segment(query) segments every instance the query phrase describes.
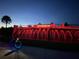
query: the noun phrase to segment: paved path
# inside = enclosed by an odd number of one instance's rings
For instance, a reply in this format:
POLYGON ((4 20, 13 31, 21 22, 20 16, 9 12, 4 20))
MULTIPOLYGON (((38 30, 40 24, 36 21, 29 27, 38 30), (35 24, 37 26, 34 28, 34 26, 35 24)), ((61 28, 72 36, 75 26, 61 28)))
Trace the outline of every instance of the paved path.
POLYGON ((16 52, 13 53, 7 56, 4 56, 6 53, 11 51, 11 49, 7 47, 0 47, 0 59, 79 59, 79 52, 69 52, 65 51, 53 50, 41 48, 33 47, 28 46, 24 46, 20 51, 16 52))

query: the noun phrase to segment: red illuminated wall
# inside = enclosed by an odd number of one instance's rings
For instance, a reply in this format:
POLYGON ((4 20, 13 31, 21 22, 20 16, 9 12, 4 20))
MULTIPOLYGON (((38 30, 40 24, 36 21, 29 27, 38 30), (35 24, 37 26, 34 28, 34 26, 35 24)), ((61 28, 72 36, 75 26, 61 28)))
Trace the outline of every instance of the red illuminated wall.
POLYGON ((15 40, 17 37, 18 37, 23 40, 40 40, 47 41, 58 42, 71 43, 79 43, 79 26, 64 26, 64 24, 63 24, 59 26, 54 25, 56 24, 52 24, 48 25, 47 26, 45 25, 35 25, 31 27, 22 27, 14 26, 13 33, 13 35, 12 35, 15 40))

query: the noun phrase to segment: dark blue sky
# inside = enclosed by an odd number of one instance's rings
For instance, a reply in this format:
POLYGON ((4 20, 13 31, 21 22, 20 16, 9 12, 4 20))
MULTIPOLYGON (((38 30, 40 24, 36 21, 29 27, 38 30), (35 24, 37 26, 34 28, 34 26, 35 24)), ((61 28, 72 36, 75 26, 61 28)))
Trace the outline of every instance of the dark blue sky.
POLYGON ((12 19, 13 23, 12 21, 12 25, 16 24, 21 25, 19 24, 23 25, 36 24, 38 24, 40 22, 44 24, 48 24, 52 22, 57 23, 55 24, 60 24, 64 22, 67 22, 71 24, 78 24, 79 22, 79 1, 77 0, 0 0, 0 18, 5 15, 9 15, 12 19))

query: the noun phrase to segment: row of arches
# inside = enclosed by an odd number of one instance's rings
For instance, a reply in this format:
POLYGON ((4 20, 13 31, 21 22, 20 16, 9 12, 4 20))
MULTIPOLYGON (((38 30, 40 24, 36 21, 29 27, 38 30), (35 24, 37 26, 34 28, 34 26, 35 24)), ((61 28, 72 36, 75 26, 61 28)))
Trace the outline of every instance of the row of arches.
POLYGON ((62 30, 54 29, 39 29, 41 28, 37 29, 24 29, 14 28, 12 36, 14 37, 12 38, 16 38, 19 37, 20 39, 31 40, 42 40, 56 42, 61 42, 70 43, 75 42, 79 42, 79 31, 77 30, 68 30, 60 29, 62 30))

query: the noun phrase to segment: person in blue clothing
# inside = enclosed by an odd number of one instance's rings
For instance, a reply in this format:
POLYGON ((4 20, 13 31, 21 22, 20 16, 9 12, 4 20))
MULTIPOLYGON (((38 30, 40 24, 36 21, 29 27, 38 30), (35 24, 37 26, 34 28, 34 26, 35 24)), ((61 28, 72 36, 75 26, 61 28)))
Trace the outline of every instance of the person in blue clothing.
POLYGON ((21 41, 19 39, 18 37, 15 41, 14 43, 14 41, 10 43, 13 45, 10 47, 13 47, 12 51, 9 52, 4 55, 5 56, 7 56, 14 52, 15 52, 19 53, 17 52, 21 49, 22 45, 21 41))
POLYGON ((21 48, 22 46, 22 44, 20 40, 18 39, 20 38, 17 38, 14 44, 15 49, 17 49, 17 50, 21 48))

